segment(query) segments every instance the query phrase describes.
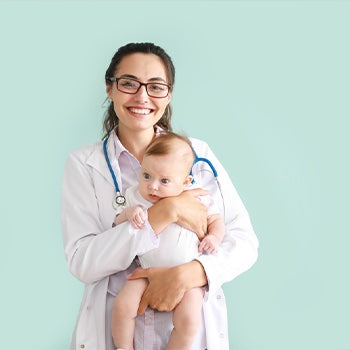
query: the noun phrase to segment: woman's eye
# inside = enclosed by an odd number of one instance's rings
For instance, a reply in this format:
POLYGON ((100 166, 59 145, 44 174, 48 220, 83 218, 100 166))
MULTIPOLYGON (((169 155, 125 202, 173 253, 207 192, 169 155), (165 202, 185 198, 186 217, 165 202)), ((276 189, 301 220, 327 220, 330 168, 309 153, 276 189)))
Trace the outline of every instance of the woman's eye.
POLYGON ((157 84, 151 84, 153 85, 149 85, 149 89, 152 91, 163 91, 165 89, 163 85, 157 84))
POLYGON ((128 88, 135 88, 137 87, 137 83, 133 81, 129 80, 124 80, 124 79, 120 81, 120 85, 123 87, 128 88))
POLYGON ((169 182, 169 180, 165 178, 160 181, 164 184, 168 184, 169 182))
POLYGON ((145 179, 147 180, 151 178, 151 176, 147 173, 143 173, 144 180, 145 179))

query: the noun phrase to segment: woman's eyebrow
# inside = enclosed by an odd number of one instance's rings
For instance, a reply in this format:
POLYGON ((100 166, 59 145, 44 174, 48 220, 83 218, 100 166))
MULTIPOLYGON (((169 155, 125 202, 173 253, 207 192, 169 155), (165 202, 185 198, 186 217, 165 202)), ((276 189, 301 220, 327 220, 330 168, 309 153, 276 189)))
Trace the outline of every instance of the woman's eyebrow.
POLYGON ((129 78, 137 80, 138 78, 136 76, 129 74, 123 74, 118 78, 129 78))
POLYGON ((149 81, 164 81, 162 82, 166 83, 166 79, 165 81, 164 79, 160 77, 157 77, 149 79, 149 81))
MULTIPOLYGON (((139 80, 139 78, 131 74, 124 74, 119 77, 120 78, 128 78, 132 79, 139 80)), ((147 81, 161 81, 165 83, 166 83, 166 80, 162 79, 164 78, 158 77, 153 77, 155 78, 151 78, 147 81)))

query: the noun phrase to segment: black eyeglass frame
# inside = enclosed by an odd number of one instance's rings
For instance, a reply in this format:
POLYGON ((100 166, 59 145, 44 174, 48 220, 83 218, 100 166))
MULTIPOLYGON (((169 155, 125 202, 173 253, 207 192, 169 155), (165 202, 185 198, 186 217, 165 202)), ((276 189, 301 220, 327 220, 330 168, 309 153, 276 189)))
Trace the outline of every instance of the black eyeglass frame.
POLYGON ((172 86, 168 84, 156 82, 143 83, 135 79, 131 78, 122 77, 118 78, 114 77, 106 77, 107 80, 111 82, 115 82, 117 87, 118 91, 128 94, 137 94, 141 87, 144 86, 145 86, 148 96, 154 98, 164 98, 168 96, 172 86), (136 91, 134 92, 127 92, 119 89, 118 85, 118 81, 123 79, 134 81, 140 84, 140 85, 136 91), (158 96, 150 95, 148 89, 148 85, 153 85, 151 84, 156 84, 160 85, 165 86, 168 88, 167 94, 164 96, 158 96))

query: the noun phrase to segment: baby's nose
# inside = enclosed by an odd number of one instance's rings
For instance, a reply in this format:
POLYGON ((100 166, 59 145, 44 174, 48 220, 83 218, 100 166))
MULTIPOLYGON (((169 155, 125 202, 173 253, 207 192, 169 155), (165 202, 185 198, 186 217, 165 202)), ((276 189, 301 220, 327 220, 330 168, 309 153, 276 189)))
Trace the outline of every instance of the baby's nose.
POLYGON ((152 189, 157 190, 158 189, 158 185, 156 181, 153 181, 149 183, 149 188, 152 189))

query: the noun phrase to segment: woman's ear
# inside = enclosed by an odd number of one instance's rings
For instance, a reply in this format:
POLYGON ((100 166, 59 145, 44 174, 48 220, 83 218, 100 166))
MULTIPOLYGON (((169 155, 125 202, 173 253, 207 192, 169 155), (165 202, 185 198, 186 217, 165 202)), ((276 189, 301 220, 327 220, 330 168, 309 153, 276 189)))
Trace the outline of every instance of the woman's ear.
POLYGON ((169 91, 167 98, 168 98, 168 105, 171 101, 172 92, 169 91))
POLYGON ((106 92, 110 100, 111 99, 113 98, 111 98, 112 92, 112 86, 110 85, 106 85, 106 92))

